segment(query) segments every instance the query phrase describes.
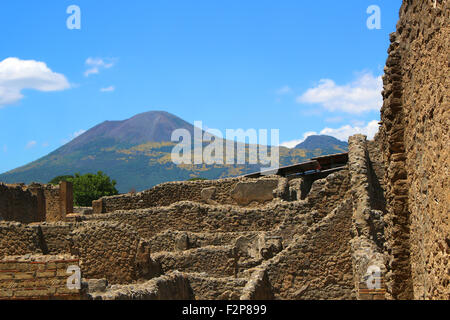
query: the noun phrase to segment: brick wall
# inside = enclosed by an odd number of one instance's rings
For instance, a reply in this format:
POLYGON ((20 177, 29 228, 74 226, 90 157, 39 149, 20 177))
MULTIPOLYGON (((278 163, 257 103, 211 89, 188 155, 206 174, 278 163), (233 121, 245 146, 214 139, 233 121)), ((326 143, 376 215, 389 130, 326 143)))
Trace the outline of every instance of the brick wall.
POLYGON ((68 182, 61 182, 60 186, 44 185, 34 183, 27 186, 22 184, 14 185, 10 185, 0 184, 0 220, 21 222, 22 223, 28 223, 48 221, 53 222, 65 220, 66 215, 73 212, 73 193, 72 184, 68 182))
POLYGON ((387 237, 392 277, 389 282, 395 299, 450 299, 448 267, 450 248, 449 214, 448 209, 450 205, 449 186, 450 149, 448 145, 450 138, 449 74, 449 54, 450 15, 449 0, 430 1, 416 0, 404 1, 400 11, 400 19, 397 25, 397 31, 391 35, 391 43, 385 69, 383 98, 384 102, 381 112, 382 126, 380 135, 383 140, 383 154, 386 167, 385 177, 387 208, 387 237))
POLYGON ((23 255, 33 253, 43 253, 42 251, 38 227, 30 226, 15 222, 0 222, 0 259, 6 256, 19 255, 23 255))
POLYGON ((29 190, 28 190, 22 185, 10 185, 0 184, 0 220, 11 221, 15 221, 27 223, 42 221, 42 212, 38 212, 38 197, 29 190))
POLYGON ((74 209, 73 204, 73 188, 72 183, 62 181, 59 186, 55 186, 49 185, 45 186, 44 194, 45 194, 47 216, 45 221, 52 222, 61 221, 65 221, 66 215, 73 213, 74 209))
POLYGON ((70 256, 39 256, 8 256, 0 260, 0 300, 46 300, 50 299, 73 300, 81 299, 81 290, 67 288, 67 280, 73 273, 67 273, 69 266, 78 266, 79 263, 78 259, 70 256))

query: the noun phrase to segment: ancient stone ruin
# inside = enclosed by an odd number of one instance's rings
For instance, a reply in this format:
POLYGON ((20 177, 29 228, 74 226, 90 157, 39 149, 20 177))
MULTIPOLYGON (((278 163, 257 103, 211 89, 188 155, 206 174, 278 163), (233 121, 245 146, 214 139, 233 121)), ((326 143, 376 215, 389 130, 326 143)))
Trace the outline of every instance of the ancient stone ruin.
POLYGON ((385 70, 381 130, 372 142, 361 135, 350 137, 348 154, 324 157, 293 168, 286 168, 271 176, 257 175, 212 181, 172 182, 162 184, 147 191, 103 198, 93 202, 92 208, 73 208, 71 185, 63 182, 59 187, 40 185, 0 185, 0 245, 0 299, 222 299, 249 300, 278 299, 450 299, 449 274, 450 235, 449 228, 449 131, 450 110, 448 102, 449 82, 449 8, 447 0, 436 0, 436 7, 430 1, 408 0, 403 2, 396 34, 392 34, 388 60, 385 70), (82 279, 79 287, 68 287, 67 278, 78 276, 82 279))

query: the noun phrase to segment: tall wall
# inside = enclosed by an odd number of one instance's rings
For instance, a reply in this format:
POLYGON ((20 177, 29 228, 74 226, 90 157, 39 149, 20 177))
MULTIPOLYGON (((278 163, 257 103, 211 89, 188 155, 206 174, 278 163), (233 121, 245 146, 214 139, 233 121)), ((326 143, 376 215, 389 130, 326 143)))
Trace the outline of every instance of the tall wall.
POLYGON ((385 69, 383 98, 384 102, 381 112, 382 126, 380 131, 386 168, 385 177, 387 210, 387 221, 386 235, 392 275, 390 282, 393 297, 399 299, 449 299, 450 295, 448 266, 450 246, 449 217, 450 200, 449 193, 450 142, 449 67, 449 57, 450 13, 448 0, 427 1, 421 0, 405 0, 401 8, 397 31, 391 35, 391 43, 385 69))
POLYGON ((15 221, 27 223, 42 221, 38 219, 42 217, 42 212, 38 212, 38 197, 29 190, 24 189, 23 185, 8 185, 0 184, 0 220, 11 221, 15 221))
POLYGON ((48 221, 53 222, 65 220, 66 215, 73 212, 73 193, 72 184, 68 182, 61 182, 59 186, 43 185, 35 183, 27 186, 22 184, 14 185, 10 185, 0 184, 0 220, 9 221, 14 221, 24 223, 28 223, 48 221))
POLYGON ((376 156, 376 152, 369 152, 380 148, 375 141, 367 141, 364 135, 356 135, 349 138, 349 169, 351 177, 351 194, 353 211, 352 218, 352 234, 353 238, 350 242, 352 250, 353 273, 354 283, 358 299, 370 300, 387 298, 385 281, 387 269, 386 262, 384 230, 385 224, 384 220, 385 210, 383 199, 383 190, 377 176, 383 171, 383 163, 376 156))
POLYGON ((44 192, 46 204, 46 221, 51 222, 64 221, 68 213, 73 213, 73 188, 72 183, 62 181, 59 186, 55 186, 49 185, 44 186, 44 192))

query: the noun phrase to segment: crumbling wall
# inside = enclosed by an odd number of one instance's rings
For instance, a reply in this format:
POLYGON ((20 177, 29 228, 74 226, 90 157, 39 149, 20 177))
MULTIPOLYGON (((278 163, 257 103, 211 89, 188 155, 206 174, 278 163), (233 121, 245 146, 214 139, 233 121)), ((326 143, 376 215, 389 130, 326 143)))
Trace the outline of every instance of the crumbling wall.
POLYGON ((384 217, 385 211, 379 198, 383 193, 378 182, 377 176, 374 170, 375 166, 381 173, 382 167, 381 163, 371 160, 368 146, 370 145, 371 149, 375 148, 373 142, 366 141, 366 136, 360 135, 356 135, 349 138, 349 168, 351 179, 351 189, 353 213, 352 218, 352 231, 353 239, 350 241, 352 250, 354 284, 356 289, 357 298, 367 300, 377 299, 378 300, 386 298, 385 278, 387 270, 386 265, 387 258, 384 252, 384 246, 385 242, 384 235, 384 217))
POLYGON ((185 273, 185 274, 189 280, 190 286, 191 286, 196 300, 239 300, 243 288, 246 284, 246 280, 244 279, 229 277, 224 277, 218 278, 205 276, 204 274, 190 273, 185 273))
POLYGON ((242 296, 241 294, 240 300, 273 300, 274 296, 272 291, 272 287, 270 283, 269 278, 265 269, 259 269, 251 275, 250 279, 245 286, 242 291, 242 296))
POLYGON ((225 277, 235 275, 236 255, 233 246, 224 246, 222 247, 206 247, 188 250, 180 252, 162 252, 152 255, 152 257, 161 267, 163 273, 173 270, 193 273, 208 270, 209 275, 217 277, 225 277))
POLYGON ((15 222, 0 222, 0 258, 7 255, 10 256, 30 254, 59 255, 63 255, 69 253, 70 238, 70 234, 77 224, 60 222, 56 223, 45 223, 27 225, 15 222))
POLYGON ((449 182, 450 149, 448 145, 450 138, 450 111, 448 98, 449 86, 449 38, 450 30, 449 17, 450 13, 448 0, 427 1, 417 0, 403 1, 396 33, 392 34, 385 71, 383 96, 384 102, 381 112, 382 127, 380 133, 383 143, 383 154, 386 167, 385 179, 387 208, 387 224, 386 235, 392 274, 390 282, 393 297, 399 299, 448 299, 450 295, 448 265, 450 245, 449 233, 449 214, 450 200, 448 196, 449 182))
MULTIPOLYGON (((247 270, 251 275, 251 280, 243 291, 242 299, 254 299, 272 297, 279 299, 347 299, 355 298, 352 268, 351 249, 350 245, 352 222, 352 209, 349 191, 349 170, 342 170, 314 182, 310 192, 305 200, 289 203, 290 206, 302 205, 309 209, 302 214, 297 210, 298 216, 303 216, 304 220, 300 223, 301 227, 297 227, 298 230, 307 230, 299 233, 291 233, 292 239, 286 248, 274 257, 254 269, 247 270)), ((295 221, 295 214, 285 220, 286 227, 291 221, 295 221)))
POLYGON ((351 238, 351 224, 352 206, 348 197, 344 201, 320 222, 313 225, 306 234, 297 237, 290 246, 273 258, 265 262, 255 270, 264 270, 267 274, 273 294, 276 299, 300 299, 304 300, 329 299, 350 299, 355 298, 354 291, 350 242, 351 238))
POLYGON ((65 221, 66 215, 73 213, 74 209, 73 204, 73 188, 72 183, 62 181, 59 186, 47 185, 44 186, 44 192, 46 204, 46 221, 50 222, 65 221))
POLYGON ((68 182, 61 182, 60 186, 45 185, 34 183, 27 186, 23 184, 11 185, 0 184, 0 220, 21 222, 22 223, 28 223, 48 221, 52 222, 65 220, 66 215, 73 212, 73 195, 72 184, 68 182))
POLYGON ((241 232, 204 232, 198 233, 183 231, 166 230, 152 237, 148 240, 150 252, 152 253, 166 251, 179 251, 191 249, 208 246, 221 246, 235 243, 238 238, 244 236, 255 236, 262 233, 257 231, 241 232))
POLYGON ((42 253, 40 242, 39 229, 36 227, 29 226, 16 222, 0 222, 0 259, 6 256, 12 256, 38 253, 42 253))
POLYGON ((166 230, 170 230, 197 232, 228 232, 251 231, 268 231, 274 229, 285 219, 285 215, 290 211, 292 215, 297 213, 296 206, 282 203, 270 204, 264 207, 246 208, 240 208, 232 206, 214 206, 191 202, 180 202, 167 207, 152 208, 133 211, 118 211, 111 213, 94 215, 85 217, 87 221, 94 220, 101 221, 101 220, 118 222, 125 225, 133 226, 137 231, 141 237, 148 239, 166 230))
POLYGON ((42 221, 42 212, 38 212, 38 197, 28 190, 22 185, 10 185, 0 184, 0 220, 27 223, 42 221))
POLYGON ((326 178, 314 181, 307 197, 306 200, 315 212, 314 217, 314 222, 318 222, 333 211, 333 210, 345 197, 350 187, 349 182, 350 182, 349 178, 348 169, 343 171, 337 172, 327 176, 326 178))
POLYGON ((76 228, 76 224, 72 223, 58 222, 53 223, 43 223, 36 226, 36 227, 40 228, 41 239, 40 241, 42 250, 46 254, 53 255, 66 254, 70 252, 70 235, 72 231, 76 228))
POLYGON ((47 300, 51 299, 66 300, 77 300, 81 299, 81 288, 68 288, 67 284, 69 276, 74 275, 69 267, 73 267, 77 268, 79 262, 77 257, 63 256, 26 255, 28 256, 8 256, 0 260, 0 300, 47 300))
POLYGON ((106 222, 94 222, 81 223, 70 235, 70 254, 80 257, 80 265, 84 278, 98 279, 105 278, 112 284, 122 284, 132 282, 141 279, 149 279, 159 272, 158 266, 153 263, 150 257, 150 253, 146 244, 133 229, 131 226, 116 223, 106 222))
POLYGON ((106 292, 99 292, 90 294, 88 298, 95 300, 194 300, 194 295, 188 279, 186 276, 178 272, 174 272, 157 278, 156 278, 143 283, 128 285, 113 285, 107 288, 106 292))
POLYGON ((192 201, 202 203, 208 203, 214 205, 231 205, 248 204, 253 201, 263 203, 271 200, 276 197, 278 184, 283 182, 283 178, 277 177, 268 177, 263 179, 255 179, 235 178, 207 181, 195 181, 173 182, 164 183, 142 192, 134 194, 132 193, 122 195, 106 197, 93 202, 94 213, 106 213, 118 210, 129 210, 142 209, 154 207, 167 206, 182 201, 192 201), (260 189, 267 189, 267 183, 276 192, 270 192, 271 196, 267 197, 267 192, 263 192, 261 197, 245 194, 241 195, 241 190, 234 190, 239 185, 251 181, 260 189), (265 188, 259 186, 259 184, 264 184, 265 188))

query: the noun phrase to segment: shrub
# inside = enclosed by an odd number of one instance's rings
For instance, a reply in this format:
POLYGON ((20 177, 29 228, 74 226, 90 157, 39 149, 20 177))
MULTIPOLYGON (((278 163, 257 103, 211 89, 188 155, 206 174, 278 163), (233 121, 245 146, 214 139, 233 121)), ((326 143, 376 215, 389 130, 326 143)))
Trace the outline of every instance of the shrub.
POLYGON ((58 183, 61 181, 73 182, 73 188, 74 204, 77 206, 91 206, 93 200, 97 200, 105 196, 117 195, 118 191, 115 187, 117 181, 109 179, 111 178, 100 171, 96 174, 87 174, 81 175, 77 173, 73 176, 62 176, 54 178, 50 183, 58 183))

